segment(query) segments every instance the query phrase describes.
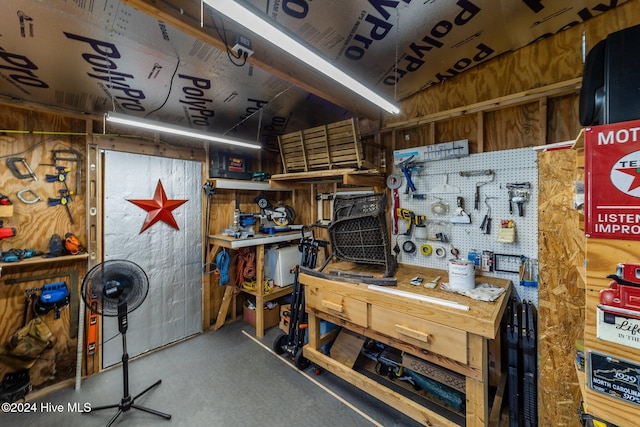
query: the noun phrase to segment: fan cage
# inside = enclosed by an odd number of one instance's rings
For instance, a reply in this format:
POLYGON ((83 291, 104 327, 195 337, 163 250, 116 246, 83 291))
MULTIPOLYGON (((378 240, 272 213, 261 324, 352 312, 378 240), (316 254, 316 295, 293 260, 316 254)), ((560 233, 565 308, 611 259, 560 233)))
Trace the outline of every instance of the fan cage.
POLYGON ((106 261, 95 266, 88 272, 83 281, 81 292, 82 298, 89 307, 105 317, 117 317, 119 313, 118 306, 125 302, 128 314, 138 308, 146 298, 149 288, 149 283, 147 274, 139 265, 131 261, 118 259, 106 261), (109 281, 116 281, 121 283, 124 289, 120 298, 105 297, 104 288, 109 281))
POLYGON ((334 201, 334 216, 329 228, 329 237, 332 249, 332 255, 338 259, 358 263, 381 265, 385 267, 385 277, 391 276, 397 268, 397 259, 392 255, 386 221, 386 193, 375 193, 366 195, 342 196, 337 196, 334 201))

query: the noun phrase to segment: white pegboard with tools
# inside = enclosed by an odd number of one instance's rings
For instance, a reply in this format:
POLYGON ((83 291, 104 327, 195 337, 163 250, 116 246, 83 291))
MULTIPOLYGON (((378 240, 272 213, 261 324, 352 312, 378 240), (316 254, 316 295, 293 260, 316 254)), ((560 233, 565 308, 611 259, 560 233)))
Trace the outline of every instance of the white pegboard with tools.
MULTIPOLYGON (((398 214, 397 230, 392 237, 392 245, 398 244, 401 250, 397 260, 402 263, 448 270, 448 259, 453 257, 452 250, 457 250, 461 259, 478 257, 477 274, 504 278, 512 281, 518 298, 530 300, 537 305, 538 293, 535 274, 527 277, 526 286, 521 285, 518 271, 522 263, 534 273, 537 268, 538 240, 538 169, 536 152, 530 148, 524 148, 471 155, 459 158, 417 163, 408 163, 411 167, 403 173, 399 165, 394 166, 394 176, 397 181, 400 176, 397 190, 390 190, 392 201, 396 191, 397 196, 391 206, 402 209, 398 214), (408 236, 410 219, 416 218, 408 236), (412 186, 408 185, 407 175, 411 178, 412 186), (529 262, 521 263, 521 256, 529 262)), ((395 231, 393 212, 391 218, 391 229, 395 231)))

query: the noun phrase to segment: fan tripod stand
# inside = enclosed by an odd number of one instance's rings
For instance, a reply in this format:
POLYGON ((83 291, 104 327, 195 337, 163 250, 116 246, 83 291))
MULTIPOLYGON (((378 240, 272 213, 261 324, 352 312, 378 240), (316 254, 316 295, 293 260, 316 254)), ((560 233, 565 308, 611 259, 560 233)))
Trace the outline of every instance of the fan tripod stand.
POLYGON ((133 408, 139 410, 170 420, 171 415, 159 411, 135 404, 135 400, 157 386, 161 384, 161 379, 156 382, 132 398, 129 392, 129 385, 128 364, 129 358, 127 350, 126 337, 127 323, 127 310, 126 303, 120 303, 118 306, 118 318, 119 330, 122 335, 123 353, 122 357, 123 379, 123 396, 120 403, 95 407, 91 407, 91 412, 107 409, 118 408, 118 412, 113 416, 107 425, 107 427, 111 426, 121 414, 133 408))

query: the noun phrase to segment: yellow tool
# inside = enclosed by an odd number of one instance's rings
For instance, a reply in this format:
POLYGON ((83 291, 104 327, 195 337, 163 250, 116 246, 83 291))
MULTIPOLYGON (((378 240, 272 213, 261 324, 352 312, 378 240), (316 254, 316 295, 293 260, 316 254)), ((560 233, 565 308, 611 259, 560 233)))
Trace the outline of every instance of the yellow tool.
POLYGON ((425 221, 426 217, 423 215, 417 215, 412 211, 408 209, 404 208, 396 208, 396 212, 399 219, 403 219, 408 221, 408 228, 404 235, 411 236, 413 230, 413 226, 421 224, 425 221))

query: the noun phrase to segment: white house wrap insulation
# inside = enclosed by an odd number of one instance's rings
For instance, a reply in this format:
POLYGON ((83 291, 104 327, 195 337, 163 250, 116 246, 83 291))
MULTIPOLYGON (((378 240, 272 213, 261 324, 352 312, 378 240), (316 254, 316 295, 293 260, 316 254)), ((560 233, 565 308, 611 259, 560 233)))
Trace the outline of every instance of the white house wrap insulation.
MULTIPOLYGON (((128 342, 128 353, 132 357, 197 333, 201 332, 202 306, 202 278, 201 274, 202 246, 201 232, 202 226, 202 166, 200 162, 172 159, 110 151, 106 151, 104 157, 104 260, 124 259, 137 263, 146 273, 149 279, 149 293, 141 306, 129 315, 128 342), (153 203, 160 181, 168 201, 187 200, 173 210, 164 209, 162 217, 175 219, 178 230, 170 225, 170 221, 158 220, 141 232, 144 226, 151 222, 153 215, 129 200, 147 200, 153 203)), ((103 329, 103 366, 107 367, 121 361, 122 351, 120 340, 107 341, 118 333, 116 318, 104 318, 103 329)))

